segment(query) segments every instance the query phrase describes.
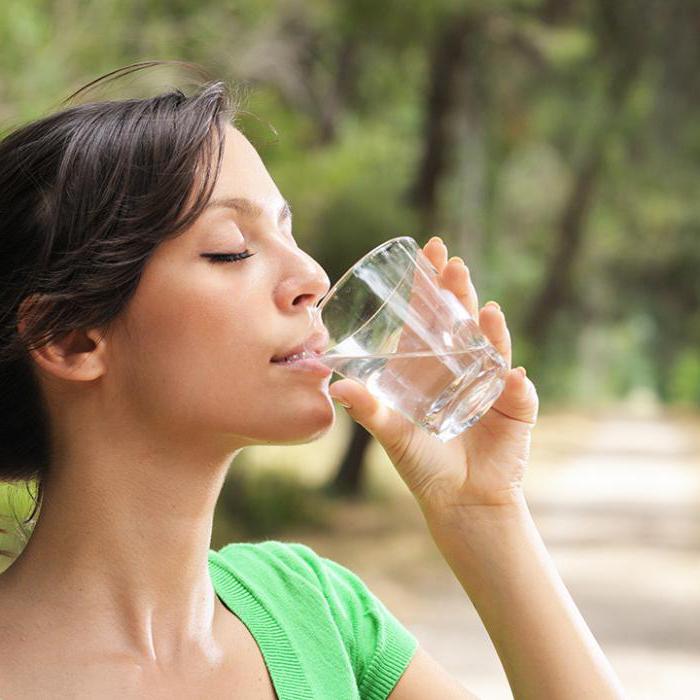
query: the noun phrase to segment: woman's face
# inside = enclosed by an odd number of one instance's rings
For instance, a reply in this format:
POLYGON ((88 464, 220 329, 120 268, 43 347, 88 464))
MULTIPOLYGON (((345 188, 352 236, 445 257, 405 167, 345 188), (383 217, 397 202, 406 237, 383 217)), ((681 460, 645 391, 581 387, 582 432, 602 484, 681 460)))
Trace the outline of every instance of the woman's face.
POLYGON ((334 407, 328 393, 329 378, 272 363, 270 359, 302 342, 311 333, 309 309, 330 289, 329 279, 319 264, 297 246, 293 237, 290 211, 254 148, 239 131, 228 125, 221 171, 209 204, 222 199, 246 199, 259 207, 260 213, 227 206, 209 206, 195 223, 181 235, 161 243, 147 263, 137 289, 114 332, 112 361, 119 363, 113 374, 137 418, 164 433, 178 437, 215 436, 232 448, 252 444, 289 444, 306 442, 320 436, 334 424, 334 407), (202 254, 242 253, 247 250, 255 255, 235 262, 213 262, 202 254))

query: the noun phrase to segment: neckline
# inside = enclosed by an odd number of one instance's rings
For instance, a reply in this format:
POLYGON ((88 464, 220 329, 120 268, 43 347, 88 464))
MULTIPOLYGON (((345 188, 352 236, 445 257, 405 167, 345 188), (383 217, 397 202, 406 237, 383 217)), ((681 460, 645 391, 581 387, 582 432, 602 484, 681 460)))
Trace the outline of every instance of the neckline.
POLYGON ((234 571, 223 563, 218 552, 210 548, 208 557, 210 577, 217 596, 228 609, 242 621, 258 645, 271 678, 278 700, 284 700, 288 698, 313 700, 312 690, 303 672, 299 657, 288 636, 275 617, 259 598, 234 571))

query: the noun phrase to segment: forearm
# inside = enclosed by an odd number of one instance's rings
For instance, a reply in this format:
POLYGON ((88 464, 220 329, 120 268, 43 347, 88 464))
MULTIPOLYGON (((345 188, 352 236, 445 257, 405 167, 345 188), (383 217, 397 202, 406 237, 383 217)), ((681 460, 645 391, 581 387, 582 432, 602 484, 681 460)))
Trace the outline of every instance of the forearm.
POLYGON ((624 697, 619 681, 568 592, 553 563, 523 499, 517 506, 475 507, 457 517, 424 512, 429 529, 439 549, 477 610, 499 655, 516 699, 573 700, 584 698, 599 700, 624 697))

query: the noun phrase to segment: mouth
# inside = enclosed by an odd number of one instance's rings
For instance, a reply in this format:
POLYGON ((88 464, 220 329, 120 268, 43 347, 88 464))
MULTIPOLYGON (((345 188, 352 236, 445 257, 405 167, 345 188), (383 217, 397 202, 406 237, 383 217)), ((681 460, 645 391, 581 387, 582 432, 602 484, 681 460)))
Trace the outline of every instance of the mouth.
POLYGON ((315 333, 308 337, 303 341, 295 346, 276 355, 271 358, 270 363, 282 364, 295 362, 301 360, 315 359, 322 355, 328 345, 329 339, 327 334, 323 333, 315 333))
POLYGON ((285 357, 279 358, 274 358, 270 361, 275 364, 287 364, 302 360, 312 359, 316 358, 321 354, 317 353, 313 353, 307 351, 297 352, 285 357))

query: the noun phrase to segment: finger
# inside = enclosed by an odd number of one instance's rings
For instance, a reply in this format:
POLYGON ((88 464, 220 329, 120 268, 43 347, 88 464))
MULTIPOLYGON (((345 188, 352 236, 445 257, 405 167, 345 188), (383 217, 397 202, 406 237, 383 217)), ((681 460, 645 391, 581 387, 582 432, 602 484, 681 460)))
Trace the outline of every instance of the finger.
POLYGON ((494 302, 488 302, 480 311, 478 319, 478 323, 482 331, 489 341, 503 357, 506 361, 509 369, 511 367, 512 357, 512 349, 511 336, 503 313, 499 306, 494 302))
POLYGON ((447 263, 448 252, 446 246, 440 237, 435 236, 428 241, 423 248, 423 252, 440 274, 447 263))
POLYGON ((509 370, 505 377, 505 386, 503 391, 484 418, 493 411, 511 419, 535 425, 537 419, 539 406, 539 400, 535 386, 529 378, 524 374, 524 368, 516 368, 509 370))
POLYGON ((478 300, 475 288, 471 282, 468 268, 460 257, 456 256, 450 258, 443 271, 441 278, 441 285, 454 293, 472 317, 478 323, 479 312, 478 311, 478 300))

